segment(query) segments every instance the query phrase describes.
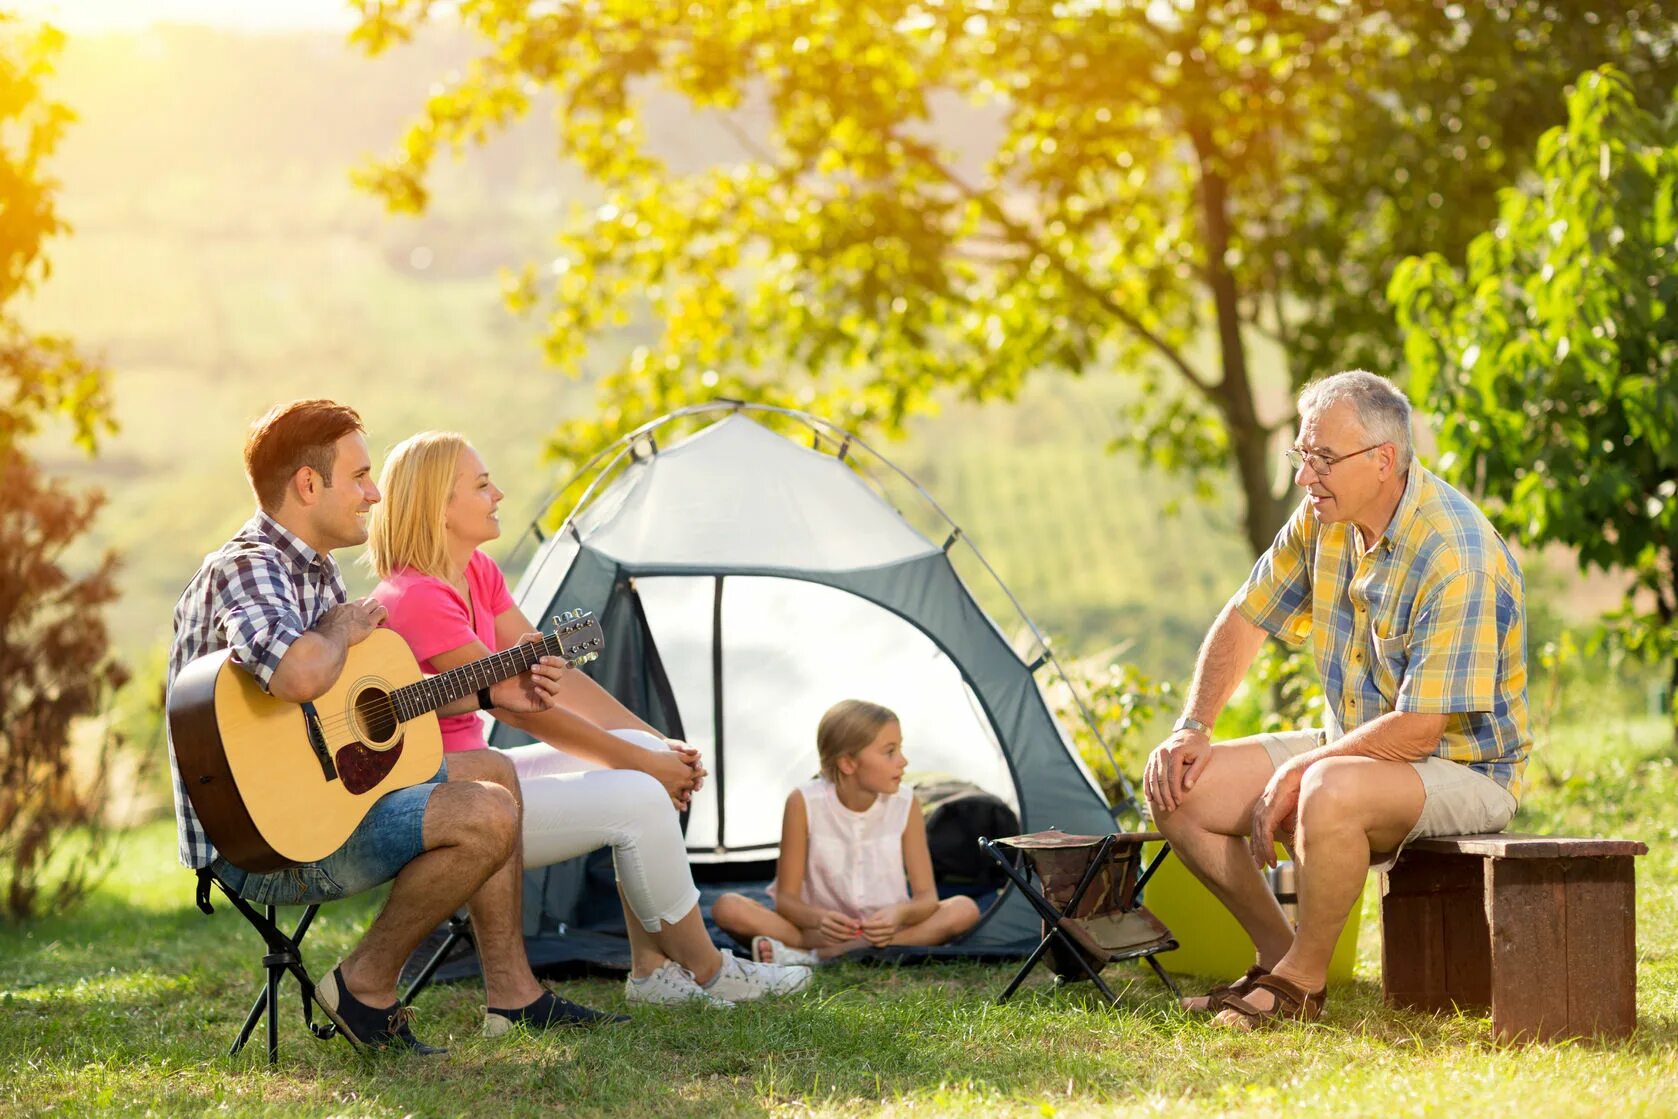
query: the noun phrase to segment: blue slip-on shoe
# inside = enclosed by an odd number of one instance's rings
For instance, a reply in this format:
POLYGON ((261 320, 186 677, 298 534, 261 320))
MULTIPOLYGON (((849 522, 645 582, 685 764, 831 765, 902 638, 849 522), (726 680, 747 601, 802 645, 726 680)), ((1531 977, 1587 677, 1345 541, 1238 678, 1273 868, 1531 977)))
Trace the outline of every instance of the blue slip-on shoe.
POLYGON ((365 1005, 348 991, 338 965, 314 990, 315 1000, 343 1037, 358 1051, 397 1049, 420 1055, 439 1055, 448 1052, 445 1048, 431 1046, 419 1041, 409 1028, 415 1014, 412 1008, 396 1004, 386 1008, 376 1008, 365 1005))
POLYGON ((545 990, 536 1000, 524 1007, 515 1009, 487 1008, 483 1032, 486 1037, 499 1037, 520 1025, 532 1030, 585 1027, 623 1023, 631 1020, 625 1015, 603 1012, 582 1006, 545 990))

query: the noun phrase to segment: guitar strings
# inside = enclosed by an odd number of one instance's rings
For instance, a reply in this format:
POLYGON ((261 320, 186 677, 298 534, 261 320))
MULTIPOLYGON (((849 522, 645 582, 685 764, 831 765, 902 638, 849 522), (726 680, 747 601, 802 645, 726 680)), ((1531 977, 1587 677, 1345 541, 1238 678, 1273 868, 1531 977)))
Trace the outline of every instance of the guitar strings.
MULTIPOLYGON (((387 681, 378 681, 388 689, 387 694, 354 713, 335 714, 321 717, 318 724, 323 736, 330 739, 343 732, 350 731, 360 723, 373 719, 391 719, 399 726, 413 718, 413 715, 406 720, 398 718, 395 693, 405 688, 430 682, 448 673, 440 673, 396 687, 390 687, 387 681)), ((465 667, 474 667, 486 661, 518 651, 517 646, 513 649, 504 650, 465 667)), ((329 749, 359 743, 359 738, 353 737, 349 740, 341 743, 327 742, 329 749)), ((551 635, 538 644, 547 645, 556 635, 551 635)), ((495 683, 519 673, 512 673, 490 682, 495 683)), ((568 662, 579 658, 567 657, 568 662)))

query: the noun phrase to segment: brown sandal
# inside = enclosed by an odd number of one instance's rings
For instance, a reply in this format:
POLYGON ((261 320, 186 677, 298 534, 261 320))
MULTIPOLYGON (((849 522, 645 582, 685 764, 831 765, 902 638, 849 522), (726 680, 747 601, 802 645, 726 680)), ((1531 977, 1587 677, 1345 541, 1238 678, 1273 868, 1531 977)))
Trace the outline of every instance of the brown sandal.
POLYGON ((1263 989, 1274 995, 1274 1005, 1268 1010, 1258 1010, 1241 995, 1228 992, 1220 998, 1220 1010, 1214 1021, 1216 1025, 1248 1031, 1279 1021, 1312 1022, 1321 1016, 1326 997, 1326 988, 1310 993, 1289 980, 1272 975, 1267 975, 1253 981, 1250 990, 1263 989))
POLYGON ((1214 1013, 1220 1009, 1222 997, 1229 994, 1244 995, 1250 991, 1255 981, 1270 974, 1269 970, 1261 965, 1254 963, 1241 978, 1230 983, 1213 986, 1204 995, 1187 997, 1180 1000, 1180 1007, 1187 1013, 1214 1013))

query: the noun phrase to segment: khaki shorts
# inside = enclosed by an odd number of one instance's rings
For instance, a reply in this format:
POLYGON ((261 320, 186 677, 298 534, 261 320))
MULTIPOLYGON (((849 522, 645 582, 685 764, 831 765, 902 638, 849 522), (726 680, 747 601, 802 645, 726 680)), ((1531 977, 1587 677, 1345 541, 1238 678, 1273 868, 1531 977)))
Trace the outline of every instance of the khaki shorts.
MULTIPOLYGON (((1372 868, 1382 871, 1389 870, 1409 841, 1426 836, 1495 833, 1505 829, 1517 808, 1516 798, 1490 777, 1464 765, 1434 755, 1409 763, 1416 768, 1424 787, 1424 805, 1419 819, 1395 850, 1389 854, 1372 853, 1372 868)), ((1275 767, 1324 744, 1327 735, 1321 729, 1258 735, 1275 767)))

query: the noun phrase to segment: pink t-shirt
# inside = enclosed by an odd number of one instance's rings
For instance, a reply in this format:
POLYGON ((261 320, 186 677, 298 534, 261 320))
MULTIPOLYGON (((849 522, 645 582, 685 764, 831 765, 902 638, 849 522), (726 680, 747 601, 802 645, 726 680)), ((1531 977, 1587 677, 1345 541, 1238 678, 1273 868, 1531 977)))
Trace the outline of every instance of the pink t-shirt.
MULTIPOLYGON (((423 672, 430 674, 437 672, 429 658, 479 640, 491 652, 498 651, 495 636, 495 617, 515 606, 499 567, 486 554, 475 550, 466 568, 466 580, 471 598, 471 609, 458 591, 446 581, 406 568, 396 572, 376 586, 371 594, 388 610, 386 625, 407 640, 423 672)), ((474 713, 439 717, 444 752, 456 752, 486 747, 482 720, 474 713)))

